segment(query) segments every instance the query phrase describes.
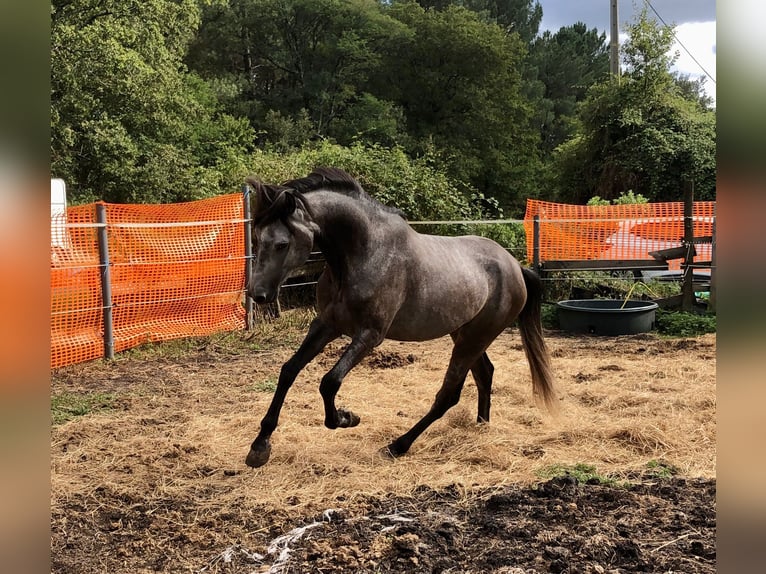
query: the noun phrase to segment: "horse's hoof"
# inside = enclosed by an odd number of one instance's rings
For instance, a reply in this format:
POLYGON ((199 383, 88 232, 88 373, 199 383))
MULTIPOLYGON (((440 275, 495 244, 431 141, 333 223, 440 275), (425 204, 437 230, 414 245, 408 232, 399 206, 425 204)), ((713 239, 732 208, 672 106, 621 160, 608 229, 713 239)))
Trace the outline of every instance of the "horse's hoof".
POLYGON ((380 449, 379 452, 382 457, 387 459, 392 460, 400 457, 406 453, 406 451, 400 451, 395 444, 396 443, 392 443, 380 449))
POLYGON ((267 440, 263 442, 253 443, 245 461, 249 467, 256 468, 263 466, 269 460, 271 451, 271 443, 267 440))
POLYGON ((360 422, 360 417, 352 412, 344 409, 338 409, 337 412, 338 423, 338 427, 344 428, 348 428, 357 426, 360 422))
POLYGON ((378 454, 379 454, 381 458, 388 460, 394 460, 397 456, 391 451, 390 446, 386 446, 380 449, 379 448, 378 454))

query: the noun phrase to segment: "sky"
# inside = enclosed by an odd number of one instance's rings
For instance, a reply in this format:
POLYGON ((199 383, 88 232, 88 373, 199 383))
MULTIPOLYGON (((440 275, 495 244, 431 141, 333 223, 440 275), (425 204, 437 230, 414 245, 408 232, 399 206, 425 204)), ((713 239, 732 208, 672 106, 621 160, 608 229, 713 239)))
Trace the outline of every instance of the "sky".
MULTIPOLYGON (((680 52, 673 70, 697 78, 704 75, 709 76, 705 85, 707 95, 715 99, 716 57, 716 0, 650 0, 651 4, 667 24, 675 27, 676 37, 691 54, 693 58, 676 42, 671 50, 680 52)), ((590 28, 594 27, 605 33, 609 42, 610 14, 610 0, 538 0, 543 10, 543 18, 540 29, 555 32, 561 27, 573 24, 579 21, 583 22, 590 28)), ((618 0, 618 20, 620 28, 620 42, 624 41, 626 37, 624 31, 626 23, 634 21, 634 17, 646 4, 646 0, 618 0)), ((649 17, 655 17, 654 12, 647 5, 649 17)))

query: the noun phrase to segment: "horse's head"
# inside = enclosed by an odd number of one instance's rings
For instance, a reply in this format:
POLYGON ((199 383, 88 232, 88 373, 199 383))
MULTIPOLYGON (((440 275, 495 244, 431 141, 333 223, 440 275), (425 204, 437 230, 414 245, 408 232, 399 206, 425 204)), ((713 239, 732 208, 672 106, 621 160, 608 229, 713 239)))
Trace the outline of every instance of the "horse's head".
POLYGON ((254 191, 253 212, 253 251, 256 257, 251 274, 247 279, 248 293, 257 304, 267 304, 276 300, 280 288, 290 273, 300 267, 308 259, 312 248, 314 235, 318 228, 313 219, 305 197, 297 191, 288 187, 264 184, 249 177, 246 181, 254 191))

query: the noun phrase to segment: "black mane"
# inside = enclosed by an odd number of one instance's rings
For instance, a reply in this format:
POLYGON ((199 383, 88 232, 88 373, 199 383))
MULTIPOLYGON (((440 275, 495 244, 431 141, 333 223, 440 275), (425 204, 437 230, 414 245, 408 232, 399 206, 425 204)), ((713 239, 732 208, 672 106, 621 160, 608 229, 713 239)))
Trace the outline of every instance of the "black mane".
POLYGON ((282 186, 293 189, 301 194, 308 194, 313 191, 322 189, 337 192, 352 198, 367 202, 389 213, 393 213, 405 219, 405 214, 399 209, 382 204, 367 193, 355 178, 341 169, 329 167, 316 167, 308 176, 287 181, 282 186))

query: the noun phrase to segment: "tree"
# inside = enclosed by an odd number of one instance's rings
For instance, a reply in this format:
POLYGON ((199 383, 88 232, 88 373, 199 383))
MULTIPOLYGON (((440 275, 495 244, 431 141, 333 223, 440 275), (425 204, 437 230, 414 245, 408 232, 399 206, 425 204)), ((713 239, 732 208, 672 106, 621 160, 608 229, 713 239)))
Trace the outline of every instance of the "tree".
POLYGON ((417 3, 425 9, 445 10, 450 6, 462 6, 476 13, 486 22, 496 24, 508 33, 518 34, 522 41, 529 46, 538 33, 543 14, 542 8, 537 0, 417 0, 417 3))
POLYGON ((154 202, 187 200, 219 193, 221 187, 239 179, 242 158, 251 145, 253 135, 247 123, 220 112, 216 99, 208 85, 194 74, 188 74, 182 59, 199 23, 200 15, 196 0, 53 0, 52 5, 51 55, 51 173, 66 180, 75 202, 102 199, 114 202, 154 202))
POLYGON ((595 195, 609 200, 633 190, 652 201, 680 200, 684 179, 694 179, 697 199, 715 199, 715 112, 705 107, 698 97, 681 88, 670 71, 675 57, 669 54, 672 44, 672 31, 649 19, 645 9, 628 29, 629 39, 623 47, 626 72, 620 79, 610 78, 594 85, 589 91, 578 116, 581 126, 575 135, 556 150, 556 160, 559 171, 559 198, 568 201, 583 202, 595 195))
POLYGON ((390 102, 380 101, 370 90, 369 83, 391 48, 407 30, 394 20, 384 15, 376 0, 233 0, 225 4, 215 4, 206 9, 203 25, 188 57, 189 64, 207 78, 216 78, 235 92, 233 112, 246 115, 261 134, 261 143, 300 144, 311 138, 330 137, 349 144, 360 132, 369 141, 391 144, 398 136, 400 113, 390 102), (297 141, 284 140, 287 122, 304 117, 309 122, 295 132, 297 141))
POLYGON ((441 11, 426 10, 414 3, 393 4, 389 14, 413 30, 407 42, 400 42, 388 65, 380 88, 383 99, 395 102, 400 106, 406 119, 407 132, 412 141, 408 151, 416 156, 432 146, 441 153, 452 177, 459 181, 466 181, 485 194, 497 198, 503 207, 519 210, 533 186, 540 166, 537 154, 537 136, 531 122, 532 110, 521 94, 522 79, 520 70, 526 53, 523 43, 516 34, 507 34, 499 26, 482 21, 477 14, 459 6, 450 6, 441 11))
POLYGON ((599 80, 603 80, 609 72, 609 55, 604 33, 599 34, 596 28, 588 30, 585 24, 579 22, 573 25, 562 27, 554 34, 547 30, 533 42, 531 60, 537 75, 544 88, 540 101, 537 106, 543 157, 548 157, 556 147, 569 138, 576 128, 576 117, 578 104, 584 100, 589 87, 599 80))

